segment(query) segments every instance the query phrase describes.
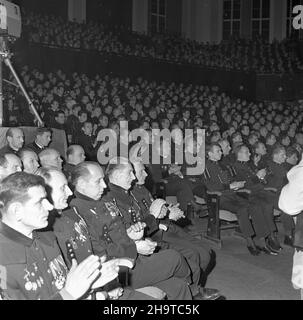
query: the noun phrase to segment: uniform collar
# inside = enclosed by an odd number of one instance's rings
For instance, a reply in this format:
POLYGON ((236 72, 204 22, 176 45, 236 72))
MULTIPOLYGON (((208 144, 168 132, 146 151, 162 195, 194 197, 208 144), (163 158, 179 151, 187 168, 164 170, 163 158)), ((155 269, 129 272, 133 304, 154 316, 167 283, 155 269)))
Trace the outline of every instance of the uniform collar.
POLYGON ((33 231, 33 239, 27 237, 21 233, 10 227, 4 223, 2 222, 0 222, 0 233, 1 233, 7 238, 13 241, 28 247, 31 247, 33 242, 36 235, 33 231))
POLYGON ((238 163, 243 164, 248 164, 248 161, 243 161, 237 160, 238 163))
POLYGON ((109 187, 110 191, 117 192, 121 194, 121 193, 125 194, 129 194, 129 190, 125 190, 125 189, 117 185, 110 183, 109 182, 109 187))
POLYGON ((77 191, 75 191, 74 194, 76 197, 77 198, 81 200, 83 200, 91 202, 97 202, 100 200, 95 200, 77 191))
POLYGON ((218 161, 215 161, 208 159, 208 162, 216 165, 218 164, 218 161))
POLYGON ((8 144, 7 143, 7 148, 9 152, 16 154, 18 152, 18 148, 17 150, 13 148, 8 144))
POLYGON ((36 240, 40 240, 40 241, 45 243, 45 244, 53 246, 54 245, 55 237, 52 232, 41 232, 33 231, 33 238, 26 237, 26 236, 5 224, 6 223, 0 222, 0 233, 10 240, 27 247, 31 247, 34 241, 36 240))
POLYGON ((271 162, 275 165, 277 166, 281 166, 284 164, 282 163, 278 163, 272 160, 271 162))
POLYGON ((34 141, 34 145, 40 149, 43 150, 44 148, 44 147, 39 145, 36 141, 34 141))
POLYGON ((132 189, 143 189, 144 185, 134 184, 132 189))

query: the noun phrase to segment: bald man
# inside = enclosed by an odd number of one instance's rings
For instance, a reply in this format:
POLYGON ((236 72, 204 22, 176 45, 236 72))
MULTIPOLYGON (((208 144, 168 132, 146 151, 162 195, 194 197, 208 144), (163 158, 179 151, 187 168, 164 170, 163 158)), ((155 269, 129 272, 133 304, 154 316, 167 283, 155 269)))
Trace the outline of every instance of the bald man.
POLYGON ((169 300, 173 299, 180 300, 192 300, 192 296, 187 282, 191 282, 190 271, 186 262, 175 250, 166 250, 161 253, 154 253, 156 243, 142 239, 144 224, 126 225, 121 215, 117 206, 109 201, 103 201, 103 194, 107 186, 104 181, 104 174, 102 168, 98 163, 90 162, 85 162, 76 166, 72 173, 72 182, 75 187, 75 197, 71 202, 71 207, 76 209, 78 213, 85 221, 90 232, 93 249, 96 254, 101 255, 105 254, 109 257, 114 257, 118 258, 127 257, 135 260, 135 267, 129 271, 129 285, 135 289, 147 286, 155 286, 166 292, 169 300))
POLYGON ((23 166, 23 171, 31 174, 35 174, 40 165, 38 156, 35 151, 31 150, 33 149, 21 148, 23 149, 19 150, 18 154, 22 162, 23 166))
POLYGON ((68 180, 70 179, 71 173, 71 172, 75 166, 85 161, 86 155, 85 157, 85 152, 82 146, 78 145, 73 145, 69 146, 66 152, 66 163, 65 163, 63 168, 63 172, 68 180))
POLYGON ((22 171, 22 163, 19 157, 14 154, 10 153, 7 153, 3 155, 0 155, 0 181, 1 181, 5 178, 14 173, 22 171))
POLYGON ((10 153, 17 154, 18 151, 23 147, 24 143, 24 135, 23 131, 19 128, 9 128, 6 133, 6 137, 7 145, 0 149, 0 154, 10 153))
POLYGON ((51 167, 57 168, 58 170, 62 170, 62 165, 63 161, 61 157, 59 152, 56 150, 51 148, 47 148, 38 154, 41 166, 42 167, 48 168, 51 167))

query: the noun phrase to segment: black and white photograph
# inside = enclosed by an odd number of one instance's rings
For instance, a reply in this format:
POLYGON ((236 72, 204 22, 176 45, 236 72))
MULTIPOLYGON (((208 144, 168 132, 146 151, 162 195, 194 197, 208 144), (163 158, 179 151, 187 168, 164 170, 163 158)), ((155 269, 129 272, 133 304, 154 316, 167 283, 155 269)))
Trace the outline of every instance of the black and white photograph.
POLYGON ((111 317, 178 316, 194 318, 202 317, 209 300, 215 312, 230 301, 299 301, 303 299, 303 0, 0 0, 0 293, 0 310, 7 300, 103 300, 93 303, 95 316, 86 314, 87 319, 111 317))

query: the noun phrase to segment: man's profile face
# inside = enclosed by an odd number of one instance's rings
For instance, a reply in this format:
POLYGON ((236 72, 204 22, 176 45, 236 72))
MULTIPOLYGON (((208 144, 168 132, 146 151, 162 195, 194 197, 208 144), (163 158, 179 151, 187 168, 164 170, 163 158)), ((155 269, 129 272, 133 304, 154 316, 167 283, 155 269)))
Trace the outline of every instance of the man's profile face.
POLYGON ((6 176, 8 176, 12 174, 17 172, 21 172, 22 170, 22 163, 20 159, 20 158, 13 154, 9 154, 5 155, 5 156, 8 163, 7 166, 5 170, 6 174, 6 176))
POLYGON ((224 155, 228 155, 231 149, 230 143, 228 141, 224 140, 223 140, 221 144, 220 143, 222 151, 224 155))
POLYGON ((83 189, 81 193, 94 200, 99 200, 104 192, 107 186, 104 180, 104 174, 102 168, 98 165, 90 165, 89 168, 90 173, 88 177, 82 177, 80 178, 82 182, 82 189, 83 189))
POLYGON ((249 161, 250 157, 250 152, 248 148, 246 147, 242 147, 240 153, 238 154, 242 156, 241 157, 242 161, 249 161))
POLYGON ((11 147, 18 150, 22 148, 24 143, 24 135, 22 131, 23 130, 17 129, 12 131, 12 137, 8 137, 8 142, 10 146, 11 147))
POLYGON ((63 173, 57 172, 52 172, 51 175, 51 179, 48 183, 52 190, 51 195, 53 203, 54 208, 58 210, 62 210, 66 208, 68 205, 68 199, 72 194, 72 192, 68 186, 67 180, 66 179, 63 173))
POLYGON ((135 175, 134 175, 132 166, 130 164, 126 164, 120 169, 118 173, 119 175, 119 187, 120 185, 123 189, 128 190, 131 188, 132 182, 133 181, 135 180, 135 175))
POLYGON ((42 147, 48 147, 49 143, 50 145, 51 139, 51 133, 49 132, 44 132, 40 137, 40 142, 42 145, 42 147))
POLYGON ((19 218, 21 223, 25 226, 32 228, 33 230, 37 230, 43 228, 45 228, 48 224, 48 216, 49 212, 53 207, 46 198, 46 192, 43 186, 36 186, 28 189, 28 195, 29 199, 23 203, 20 203, 19 218))
POLYGON ((60 170, 62 169, 62 165, 63 159, 62 161, 60 154, 58 152, 54 152, 49 156, 48 161, 48 165, 51 166, 52 166, 60 170))
POLYGON ((37 155, 35 152, 31 152, 29 151, 24 154, 22 162, 23 164, 23 171, 29 173, 34 174, 39 167, 39 160, 37 155))
POLYGON ((220 160, 222 156, 222 152, 221 147, 217 146, 213 146, 212 150, 209 153, 209 158, 214 161, 218 161, 220 160))
POLYGON ((86 156, 85 155, 84 149, 80 146, 76 147, 75 147, 73 156, 72 157, 73 163, 76 165, 81 163, 85 161, 86 156))
POLYGON ((287 158, 287 162, 293 165, 296 165, 298 162, 298 157, 296 153, 293 154, 289 157, 287 158))
POLYGON ((63 113, 59 113, 57 117, 56 116, 56 121, 60 124, 64 124, 65 122, 65 114, 63 113))

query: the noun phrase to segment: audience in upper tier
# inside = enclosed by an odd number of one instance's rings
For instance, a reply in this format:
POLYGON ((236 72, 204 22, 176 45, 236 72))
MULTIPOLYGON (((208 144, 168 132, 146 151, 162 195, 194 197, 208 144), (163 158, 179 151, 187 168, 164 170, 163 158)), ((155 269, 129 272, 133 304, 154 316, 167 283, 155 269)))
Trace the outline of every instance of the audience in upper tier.
POLYGON ((65 21, 62 17, 44 15, 24 12, 23 17, 23 33, 26 40, 43 45, 88 50, 95 50, 105 54, 113 54, 165 60, 175 63, 180 63, 200 65, 206 67, 230 70, 252 71, 262 73, 293 73, 303 70, 303 65, 298 53, 290 41, 267 43, 261 39, 252 40, 238 39, 226 41, 216 45, 207 43, 201 43, 173 35, 149 35, 133 33, 124 27, 118 27, 106 26, 100 23, 91 21, 85 24, 65 21))

